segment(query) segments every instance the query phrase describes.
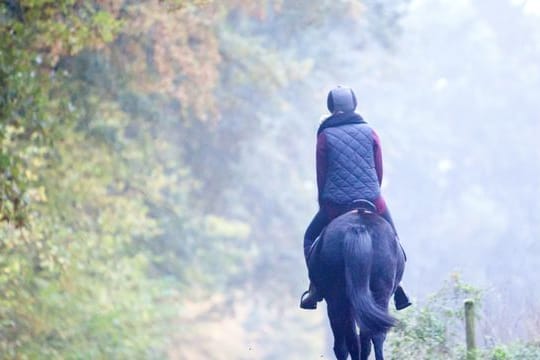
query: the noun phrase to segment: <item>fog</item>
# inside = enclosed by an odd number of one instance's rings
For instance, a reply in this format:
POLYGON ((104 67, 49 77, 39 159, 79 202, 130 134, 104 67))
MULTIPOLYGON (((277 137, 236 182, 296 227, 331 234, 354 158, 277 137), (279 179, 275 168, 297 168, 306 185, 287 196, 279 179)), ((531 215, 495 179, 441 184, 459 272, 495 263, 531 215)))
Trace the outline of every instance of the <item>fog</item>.
MULTIPOLYGON (((390 4, 385 11, 396 11, 387 18, 398 18, 385 35, 372 31, 366 36, 366 28, 378 28, 386 20, 377 18, 371 22, 330 19, 303 46, 316 42, 323 43, 322 49, 312 55, 313 69, 303 85, 292 85, 285 97, 293 108, 268 122, 285 133, 278 141, 264 144, 274 152, 287 151, 287 159, 278 159, 278 164, 261 164, 261 177, 273 177, 268 183, 280 184, 269 197, 301 198, 306 200, 294 208, 298 220, 289 224, 295 228, 295 239, 283 239, 278 250, 298 258, 295 273, 305 272, 301 258, 301 234, 316 211, 316 195, 314 163, 315 129, 326 112, 326 92, 337 84, 349 85, 355 90, 359 103, 357 111, 379 132, 383 146, 384 168, 383 192, 408 255, 404 284, 416 303, 420 304, 454 274, 485 292, 481 324, 485 336, 501 339, 534 339, 538 330, 539 291, 536 270, 540 264, 538 239, 540 219, 540 184, 538 102, 540 79, 540 3, 532 1, 412 1, 394 8, 390 4), (290 183, 293 177, 300 177, 303 189, 291 188, 290 183)), ((258 149, 246 155, 254 164, 265 149, 258 149)), ((275 252, 276 244, 265 244, 269 253, 275 252)), ((282 217, 270 210, 268 220, 282 217)), ((281 235, 274 233, 267 241, 271 242, 281 235)), ((292 300, 286 306, 295 306, 292 300)))
POLYGON ((530 336, 531 312, 538 313, 538 288, 535 283, 535 270, 540 265, 538 256, 539 212, 538 204, 540 179, 539 148, 536 143, 540 130, 537 120, 539 75, 539 40, 538 3, 530 1, 522 3, 469 1, 443 2, 412 1, 401 23, 403 33, 390 54, 374 54, 376 66, 368 71, 361 71, 357 77, 360 102, 366 115, 380 131, 385 146, 386 184, 384 189, 409 258, 405 282, 419 298, 431 291, 452 271, 460 272, 465 280, 487 290, 486 306, 491 310, 492 323, 506 324, 494 332, 502 336, 530 336), (363 86, 362 79, 373 73, 379 74, 375 80, 363 86))
POLYGON ((316 130, 327 115, 326 93, 338 84, 352 87, 358 100, 357 110, 381 137, 384 168, 382 190, 408 257, 403 284, 415 306, 396 314, 400 324, 388 334, 388 358, 463 358, 462 304, 465 297, 475 297, 479 308, 477 334, 482 353, 489 359, 536 359, 540 353, 540 289, 536 283, 540 266, 540 122, 540 0, 292 0, 30 1, 0 2, 0 335, 0 358, 299 359, 331 357, 331 338, 324 303, 315 311, 299 310, 300 296, 309 284, 303 256, 303 232, 318 209, 315 167, 316 130))

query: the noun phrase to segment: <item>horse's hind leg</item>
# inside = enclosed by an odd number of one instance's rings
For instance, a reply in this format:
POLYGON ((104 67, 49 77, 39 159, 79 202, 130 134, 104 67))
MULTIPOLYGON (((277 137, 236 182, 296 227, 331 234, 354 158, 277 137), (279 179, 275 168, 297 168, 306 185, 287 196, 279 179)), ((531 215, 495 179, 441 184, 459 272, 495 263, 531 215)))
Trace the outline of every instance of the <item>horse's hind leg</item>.
POLYGON ((345 333, 347 347, 350 354, 352 360, 360 360, 360 356, 359 339, 356 330, 356 325, 352 314, 350 312, 345 325, 346 335, 345 333))
POLYGON ((361 360, 366 360, 368 359, 371 352, 371 334, 361 331, 360 332, 360 336, 361 356, 361 360))
POLYGON ((346 339, 347 311, 343 310, 348 308, 340 303, 342 302, 332 301, 327 299, 327 307, 328 315, 334 338, 334 345, 333 349, 335 355, 338 360, 346 360, 348 356, 349 352, 347 348, 346 339))
POLYGON ((384 342, 386 338, 386 333, 381 333, 372 337, 374 348, 375 356, 376 360, 384 360, 383 349, 384 342))

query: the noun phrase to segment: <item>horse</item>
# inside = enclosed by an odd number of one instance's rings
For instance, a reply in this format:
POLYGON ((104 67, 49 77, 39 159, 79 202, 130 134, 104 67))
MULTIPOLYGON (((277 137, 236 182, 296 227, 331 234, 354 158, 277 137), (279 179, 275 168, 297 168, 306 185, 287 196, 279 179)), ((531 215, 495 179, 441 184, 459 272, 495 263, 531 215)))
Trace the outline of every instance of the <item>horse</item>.
POLYGON ((338 360, 347 359, 349 354, 352 360, 368 360, 372 342, 376 360, 384 360, 383 347, 387 331, 397 322, 388 312, 389 300, 396 290, 401 280, 405 264, 405 256, 393 229, 389 223, 376 213, 365 209, 355 209, 335 218, 324 230, 312 248, 308 261, 309 275, 311 280, 318 288, 327 304, 327 311, 334 338, 334 354, 338 360), (360 329, 358 336, 356 326, 360 329))

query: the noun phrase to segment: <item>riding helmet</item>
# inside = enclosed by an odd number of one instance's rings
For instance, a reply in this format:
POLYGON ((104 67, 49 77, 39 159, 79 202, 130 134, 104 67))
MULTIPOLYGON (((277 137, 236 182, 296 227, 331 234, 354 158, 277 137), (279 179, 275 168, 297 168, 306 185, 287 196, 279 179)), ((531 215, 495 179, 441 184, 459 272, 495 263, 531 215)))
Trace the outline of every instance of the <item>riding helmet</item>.
POLYGON ((356 96, 351 88, 338 86, 330 91, 327 98, 327 104, 328 110, 332 113, 340 111, 343 112, 352 112, 356 109, 357 103, 356 96))

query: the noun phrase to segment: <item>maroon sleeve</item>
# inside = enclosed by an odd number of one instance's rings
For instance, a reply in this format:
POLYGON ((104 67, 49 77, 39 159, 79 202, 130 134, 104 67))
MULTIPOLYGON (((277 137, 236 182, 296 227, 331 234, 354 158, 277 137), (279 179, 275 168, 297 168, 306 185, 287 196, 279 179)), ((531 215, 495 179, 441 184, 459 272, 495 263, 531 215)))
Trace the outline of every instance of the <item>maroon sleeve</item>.
POLYGON ((316 169, 317 177, 318 195, 320 200, 326 179, 327 171, 327 144, 326 135, 322 131, 318 136, 317 140, 316 155, 316 169))
POLYGON ((376 132, 373 130, 373 142, 375 166, 379 183, 380 186, 382 184, 383 174, 382 152, 381 147, 380 140, 376 132))

